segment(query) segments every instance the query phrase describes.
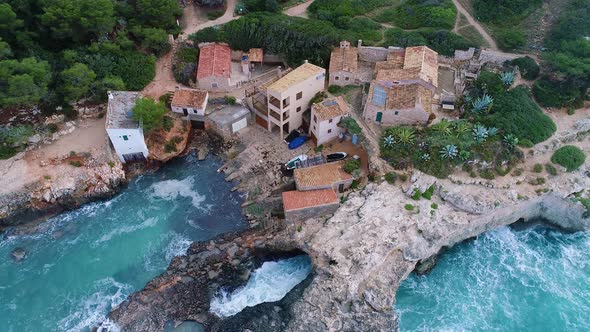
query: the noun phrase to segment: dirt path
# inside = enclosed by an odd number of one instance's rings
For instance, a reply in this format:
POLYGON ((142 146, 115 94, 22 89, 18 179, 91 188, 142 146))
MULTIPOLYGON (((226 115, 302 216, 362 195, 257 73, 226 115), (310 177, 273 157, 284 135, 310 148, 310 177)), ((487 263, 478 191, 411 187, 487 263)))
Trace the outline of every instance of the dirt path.
MULTIPOLYGON (((463 6, 458 0, 452 0, 457 9, 459 13, 465 16, 470 24, 475 28, 486 41, 490 45, 490 49, 495 50, 499 50, 497 45, 495 41, 487 32, 478 21, 475 20, 471 15, 463 6)), ((457 17, 456 26, 459 20, 457 17)))
POLYGON ((289 16, 295 16, 304 18, 308 18, 307 12, 307 8, 313 3, 313 0, 311 0, 304 3, 289 8, 284 11, 284 15, 285 14, 289 16))

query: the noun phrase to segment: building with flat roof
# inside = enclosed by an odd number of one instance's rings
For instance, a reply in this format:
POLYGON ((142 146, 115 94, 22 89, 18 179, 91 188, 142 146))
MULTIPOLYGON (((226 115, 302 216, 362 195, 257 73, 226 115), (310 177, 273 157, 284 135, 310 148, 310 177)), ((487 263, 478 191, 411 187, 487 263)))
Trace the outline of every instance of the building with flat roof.
POLYGON ((231 50, 228 44, 222 43, 203 43, 199 45, 200 50, 197 71, 197 84, 200 89, 211 90, 221 90, 229 88, 231 85, 231 50))
POLYGON ((291 222, 303 221, 312 218, 318 217, 335 213, 339 206, 340 202, 338 197, 333 189, 319 189, 321 190, 299 191, 288 191, 282 193, 283 204, 286 221, 291 222))
POLYGON ((235 105, 227 105, 220 109, 214 111, 207 115, 205 122, 205 127, 215 132, 228 141, 232 135, 248 126, 251 121, 251 117, 249 109, 241 105, 237 104, 235 105))
POLYGON ((149 155, 142 128, 140 124, 132 118, 132 111, 137 100, 143 96, 139 92, 121 91, 108 91, 108 102, 105 127, 108 135, 117 155, 122 163, 140 161, 144 161, 149 155))
POLYGON ((267 86, 264 96, 267 108, 265 114, 257 110, 256 113, 257 117, 256 122, 264 126, 270 131, 278 128, 279 133, 282 140, 289 132, 300 128, 303 122, 303 114, 310 106, 311 99, 319 92, 323 91, 325 87, 325 69, 307 62, 306 62, 267 86))
POLYGON ((312 105, 311 110, 311 121, 309 129, 309 136, 315 141, 318 146, 334 139, 338 137, 340 133, 344 131, 342 127, 337 126, 341 120, 349 115, 350 109, 348 105, 344 100, 342 96, 328 99, 312 105))

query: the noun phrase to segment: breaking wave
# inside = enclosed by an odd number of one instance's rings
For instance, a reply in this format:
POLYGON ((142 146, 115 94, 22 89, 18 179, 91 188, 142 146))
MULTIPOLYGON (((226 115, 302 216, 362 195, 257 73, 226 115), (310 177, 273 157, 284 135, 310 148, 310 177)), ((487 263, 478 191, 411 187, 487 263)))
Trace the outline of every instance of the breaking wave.
POLYGON ((307 278, 312 269, 311 260, 306 254, 288 259, 263 263, 261 267, 254 271, 245 286, 237 289, 230 293, 223 290, 212 300, 210 307, 210 311, 221 317, 226 317, 234 315, 238 313, 247 307, 251 307, 266 302, 273 302, 281 300, 290 290, 307 278))
POLYGON ((206 198, 193 190, 194 185, 194 181, 193 177, 188 177, 182 180, 165 180, 152 184, 150 188, 152 192, 151 197, 167 200, 174 200, 180 197, 190 198, 194 207, 204 210, 208 210, 208 206, 203 205, 206 198))

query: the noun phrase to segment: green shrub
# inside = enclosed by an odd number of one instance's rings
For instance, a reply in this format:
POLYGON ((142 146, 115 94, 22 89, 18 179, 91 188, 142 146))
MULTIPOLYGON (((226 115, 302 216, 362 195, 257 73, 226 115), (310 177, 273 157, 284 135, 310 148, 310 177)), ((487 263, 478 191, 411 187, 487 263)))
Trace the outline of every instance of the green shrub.
POLYGON ((225 95, 224 100, 228 105, 235 105, 237 100, 236 101, 236 97, 232 96, 226 96, 225 95))
POLYGON ((177 151, 176 142, 172 139, 167 142, 166 143, 164 149, 166 153, 176 152, 177 151))
POLYGON ((474 171, 470 171, 469 176, 472 178, 477 178, 477 173, 474 171))
POLYGON ((165 131, 168 132, 172 129, 174 122, 173 124, 173 119, 168 116, 164 116, 162 120, 162 126, 165 131))
POLYGON ((582 165, 583 165, 586 159, 585 153, 580 149, 574 146, 568 145, 570 146, 565 146, 555 151, 551 159, 554 164, 558 164, 566 168, 568 172, 576 170, 582 165))
POLYGON ((422 192, 418 189, 415 189, 415 190, 412 195, 411 198, 414 200, 418 201, 420 200, 422 196, 422 192))
POLYGON ((387 182, 391 184, 395 183, 395 182, 397 178, 397 173, 393 172, 389 172, 385 174, 384 177, 387 182))
POLYGON ((533 94, 538 103, 542 106, 547 107, 560 107, 565 105, 569 105, 575 102, 581 95, 580 89, 570 82, 568 81, 560 81, 545 77, 544 77, 534 82, 533 88, 533 94))
POLYGON ((524 170, 521 168, 517 168, 512 172, 512 176, 521 176, 523 174, 524 170))
POLYGON ((323 151, 324 147, 324 145, 322 144, 320 145, 315 148, 314 147, 314 152, 319 153, 323 151))
POLYGON ((533 172, 537 173, 541 173, 543 170, 543 165, 538 163, 533 166, 533 172))
POLYGON ((13 147, 9 146, 0 145, 0 159, 8 159, 14 156, 19 151, 13 147))
POLYGON ((416 29, 426 27, 441 28, 450 30, 454 26, 456 14, 456 9, 450 0, 409 0, 403 2, 398 8, 382 11, 377 18, 378 21, 392 23, 401 28, 406 29, 416 29))
POLYGON ((481 178, 488 180, 493 180, 495 179, 495 175, 493 171, 491 169, 487 169, 485 170, 481 170, 479 174, 481 178))
POLYGON ((505 51, 511 51, 525 45, 526 39, 524 32, 515 27, 510 28, 499 31, 496 35, 497 43, 500 48, 505 51))
POLYGON ((384 44, 393 46, 404 47, 425 45, 429 47, 442 55, 453 56, 455 49, 460 49, 465 50, 471 47, 475 47, 475 44, 458 35, 447 30, 440 30, 433 28, 421 28, 416 30, 408 31, 396 27, 389 29, 384 32, 384 44))
POLYGON ((483 22, 505 25, 515 25, 518 23, 541 4, 542 0, 473 0, 473 7, 476 17, 483 22))
POLYGON ((540 72, 540 68, 536 61, 528 56, 523 57, 519 58, 509 61, 509 64, 516 67, 517 65, 522 77, 527 80, 533 80, 537 78, 540 72))
POLYGON ((542 185, 546 183, 546 179, 542 177, 538 177, 528 183, 532 184, 530 185, 542 185))
POLYGON ((411 204, 407 203, 409 204, 405 204, 404 208, 409 211, 413 211, 415 207, 413 206, 415 205, 411 204))
POLYGON ((552 165, 548 163, 544 165, 547 172, 551 175, 556 176, 558 173, 557 169, 552 165))
POLYGON ((436 186, 432 185, 423 193, 422 192, 422 197, 428 200, 431 200, 433 194, 436 186))
POLYGON ((207 16, 208 20, 214 20, 224 15, 225 11, 223 10, 213 10, 215 11, 211 11, 207 12, 207 16))
POLYGON ((342 87, 335 85, 330 85, 328 88, 328 92, 332 93, 330 94, 335 94, 339 93, 342 89, 342 87))
POLYGON ((71 161, 68 163, 72 166, 77 167, 81 167, 82 165, 83 164, 79 161, 75 160, 76 161, 71 161))
POLYGON ((344 171, 347 173, 351 174, 355 171, 359 170, 360 168, 360 161, 355 159, 350 159, 346 161, 343 167, 344 171))
POLYGON ((356 134, 358 135, 362 133, 362 129, 358 124, 355 119, 349 116, 350 117, 345 117, 340 120, 339 126, 346 129, 350 134, 356 134))
POLYGON ((106 164, 108 164, 110 168, 113 168, 115 164, 114 162, 110 161, 106 164))
POLYGON ((431 208, 435 210, 438 209, 438 204, 436 203, 432 203, 431 206, 431 208))
POLYGON ((409 177, 405 174, 401 174, 397 177, 399 177, 400 181, 405 182, 408 178, 409 177))
POLYGON ((141 98, 137 100, 135 105, 132 110, 132 115, 133 119, 143 124, 143 128, 146 133, 159 128, 163 125, 163 120, 164 116, 168 110, 164 104, 160 102, 156 102, 152 99, 148 98, 141 98))
POLYGON ((529 139, 525 138, 526 139, 519 140, 519 144, 518 145, 525 148, 530 148, 534 147, 534 144, 529 139))
POLYGON ((246 209, 247 213, 254 216, 261 216, 264 214, 264 210, 263 207, 256 203, 249 205, 246 209))
POLYGON ((568 115, 574 115, 576 111, 574 107, 568 107, 567 112, 568 115))

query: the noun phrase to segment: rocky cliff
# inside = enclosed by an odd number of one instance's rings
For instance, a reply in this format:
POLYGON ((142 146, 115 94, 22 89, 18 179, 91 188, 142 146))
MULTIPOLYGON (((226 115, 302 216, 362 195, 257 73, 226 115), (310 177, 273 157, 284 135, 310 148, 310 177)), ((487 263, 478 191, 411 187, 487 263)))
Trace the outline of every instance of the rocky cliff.
POLYGON ((468 185, 433 178, 420 173, 415 173, 410 182, 401 186, 371 183, 362 190, 349 195, 337 213, 329 218, 309 220, 299 225, 291 225, 280 231, 252 231, 243 234, 229 235, 206 244, 194 244, 187 255, 176 258, 165 273, 148 284, 145 289, 134 294, 109 316, 125 330, 157 330, 168 320, 196 320, 205 324, 210 331, 389 331, 397 329, 397 321, 393 308, 397 287, 419 264, 433 258, 443 249, 492 229, 521 220, 544 218, 563 228, 574 230, 590 230, 590 219, 584 218, 585 208, 568 196, 584 188, 590 188, 590 178, 582 171, 555 177, 547 186, 556 191, 529 199, 514 197, 509 186, 494 188, 478 184, 468 185), (266 258, 292 252, 305 252, 313 259, 314 271, 311 276, 280 302, 263 304, 246 310, 228 319, 221 319, 208 312, 209 302, 219 287, 235 288, 245 283, 250 272, 266 258), (410 197, 416 188, 424 191, 432 185, 436 188, 433 198, 416 200, 410 197))

